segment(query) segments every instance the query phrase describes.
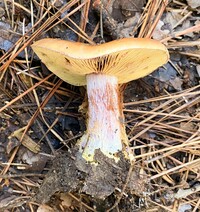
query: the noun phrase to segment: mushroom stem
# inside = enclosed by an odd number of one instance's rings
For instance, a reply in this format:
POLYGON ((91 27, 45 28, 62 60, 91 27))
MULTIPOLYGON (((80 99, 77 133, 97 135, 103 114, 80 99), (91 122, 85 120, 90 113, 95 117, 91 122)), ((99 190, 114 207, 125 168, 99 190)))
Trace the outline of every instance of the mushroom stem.
POLYGON ((88 102, 89 106, 88 111, 87 130, 80 140, 80 151, 82 152, 82 156, 88 161, 93 161, 95 150, 100 149, 102 153, 108 157, 117 159, 117 153, 123 150, 123 143, 127 145, 127 139, 123 119, 123 114, 121 100, 119 95, 118 82, 117 77, 103 74, 91 74, 86 76, 87 84, 87 88, 88 102))

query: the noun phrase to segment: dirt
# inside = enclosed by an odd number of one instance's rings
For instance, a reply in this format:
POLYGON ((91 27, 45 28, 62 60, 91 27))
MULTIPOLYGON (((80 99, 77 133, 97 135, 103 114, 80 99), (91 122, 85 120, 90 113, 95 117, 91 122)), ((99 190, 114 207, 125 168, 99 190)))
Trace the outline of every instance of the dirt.
MULTIPOLYGON (((145 185, 147 182, 147 178, 141 178, 139 174, 139 170, 134 168, 130 175, 129 171, 131 164, 121 155, 120 160, 117 164, 113 159, 111 159, 105 156, 98 150, 95 154, 94 159, 96 164, 87 163, 82 157, 79 152, 76 151, 72 154, 66 153, 57 157, 54 161, 51 169, 46 176, 42 184, 33 200, 39 203, 45 203, 49 202, 51 198, 55 193, 62 192, 83 192, 87 194, 92 196, 95 200, 96 204, 103 209, 102 203, 107 201, 107 197, 114 193, 118 190, 122 190, 127 181, 128 183, 126 188, 126 192, 131 191, 132 195, 133 194, 141 195, 146 189, 145 185), (127 179, 128 175, 129 177, 128 182, 127 179)), ((107 204, 103 204, 105 211, 107 204)))

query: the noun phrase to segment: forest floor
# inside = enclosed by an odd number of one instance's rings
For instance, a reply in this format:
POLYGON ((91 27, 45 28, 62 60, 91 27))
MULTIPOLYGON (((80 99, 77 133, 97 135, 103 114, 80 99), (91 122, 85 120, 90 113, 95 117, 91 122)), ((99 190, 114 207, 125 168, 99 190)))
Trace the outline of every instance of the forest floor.
MULTIPOLYGON (((127 211, 163 211, 194 212, 200 210, 200 79, 200 0, 102 0, 74 0, 70 1, 62 0, 19 0, 0 0, 0 129, 0 210, 5 212, 14 211, 48 212, 55 211, 127 211), (114 191, 104 199, 99 199, 87 193, 83 186, 86 179, 84 172, 78 172, 74 162, 73 150, 78 140, 83 134, 85 130, 85 88, 73 86, 64 82, 50 72, 34 53, 31 46, 34 42, 46 37, 83 42, 94 45, 126 37, 152 38, 160 41, 166 46, 170 54, 169 62, 155 71, 147 77, 133 81, 123 86, 124 93, 123 108, 127 133, 130 147, 134 154, 134 166, 124 161, 117 174, 122 176, 123 180, 114 184, 114 191)), ((109 170, 113 169, 108 163, 102 163, 109 170)), ((103 160, 101 154, 98 159, 103 160)))

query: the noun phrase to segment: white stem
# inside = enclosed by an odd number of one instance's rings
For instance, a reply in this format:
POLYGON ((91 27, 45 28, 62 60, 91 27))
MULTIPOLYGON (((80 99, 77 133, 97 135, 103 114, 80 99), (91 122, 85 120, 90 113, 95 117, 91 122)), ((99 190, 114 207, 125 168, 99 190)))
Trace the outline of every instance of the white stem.
POLYGON ((88 115, 87 130, 80 140, 80 149, 83 153, 83 157, 88 161, 92 161, 94 156, 95 150, 99 149, 107 156, 113 158, 117 158, 116 153, 122 151, 123 143, 127 143, 126 136, 123 121, 123 117, 122 108, 119 96, 118 85, 118 81, 116 77, 107 75, 99 74, 91 74, 87 76, 87 86, 88 102, 89 106, 88 111, 88 115))

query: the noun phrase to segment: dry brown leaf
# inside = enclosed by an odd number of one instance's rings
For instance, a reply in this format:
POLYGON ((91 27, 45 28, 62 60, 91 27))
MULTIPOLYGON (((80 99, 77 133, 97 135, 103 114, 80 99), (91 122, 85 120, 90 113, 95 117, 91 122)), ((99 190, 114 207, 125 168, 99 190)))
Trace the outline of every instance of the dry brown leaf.
POLYGON ((49 206, 45 204, 41 205, 40 205, 37 210, 37 212, 54 212, 54 209, 49 206))
POLYGON ((181 122, 180 124, 180 128, 187 131, 194 131, 195 130, 195 126, 194 125, 192 122, 181 122))
POLYGON ((62 199, 62 203, 61 203, 63 207, 66 207, 68 208, 73 205, 72 204, 73 199, 69 194, 65 193, 61 193, 60 196, 61 201, 62 199))
MULTIPOLYGON (((29 149, 31 151, 35 153, 38 153, 40 150, 40 146, 27 135, 24 135, 23 139, 22 140, 22 145, 29 149)), ((25 131, 25 126, 24 128, 21 128, 13 132, 9 137, 9 139, 16 138, 20 141, 23 134, 24 129, 25 131)))
POLYGON ((30 172, 30 171, 35 172, 41 172, 43 171, 45 166, 48 159, 46 156, 40 154, 36 154, 32 152, 27 149, 25 150, 27 151, 23 151, 22 149, 23 154, 22 152, 21 158, 24 163, 28 164, 29 165, 25 168, 30 172))
POLYGON ((181 91, 182 89, 183 80, 178 77, 174 77, 176 78, 170 80, 171 85, 175 88, 174 89, 178 90, 176 91, 181 91))
POLYGON ((9 154, 10 154, 12 150, 16 147, 20 146, 21 143, 20 142, 16 137, 13 137, 12 135, 8 137, 8 142, 6 146, 6 153, 9 154))

